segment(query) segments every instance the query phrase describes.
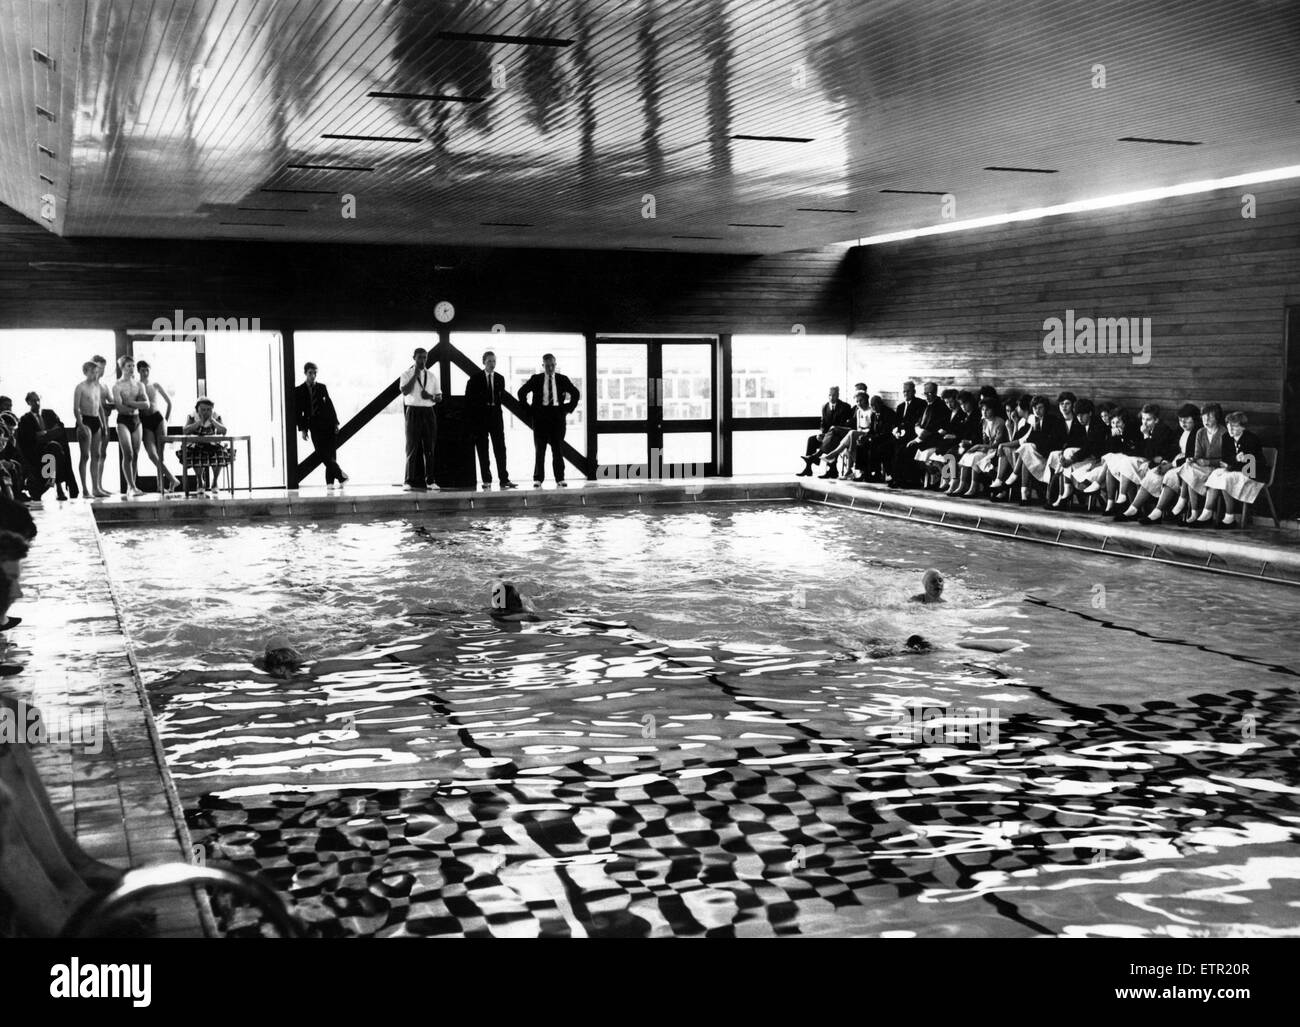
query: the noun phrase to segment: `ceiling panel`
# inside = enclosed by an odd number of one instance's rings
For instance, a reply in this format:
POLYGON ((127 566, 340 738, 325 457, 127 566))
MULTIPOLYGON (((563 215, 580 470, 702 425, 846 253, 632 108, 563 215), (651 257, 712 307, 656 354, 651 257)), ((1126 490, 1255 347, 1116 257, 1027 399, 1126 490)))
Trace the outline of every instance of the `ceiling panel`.
POLYGON ((38 219, 42 167, 64 192, 51 230, 70 235, 773 252, 938 223, 945 193, 962 219, 1118 192, 1300 163, 1300 4, 1289 0, 993 0, 965 3, 948 0, 390 0, 0 0, 0 141, 0 200, 38 219), (56 124, 35 114, 41 98, 60 106, 56 124), (58 70, 33 62, 31 47, 47 47, 58 70), (1122 137, 1182 141, 1197 145, 1120 142, 1122 137), (54 159, 37 149, 38 140, 57 140, 54 159), (1098 64, 1105 66, 1105 88, 1094 87, 1098 64))

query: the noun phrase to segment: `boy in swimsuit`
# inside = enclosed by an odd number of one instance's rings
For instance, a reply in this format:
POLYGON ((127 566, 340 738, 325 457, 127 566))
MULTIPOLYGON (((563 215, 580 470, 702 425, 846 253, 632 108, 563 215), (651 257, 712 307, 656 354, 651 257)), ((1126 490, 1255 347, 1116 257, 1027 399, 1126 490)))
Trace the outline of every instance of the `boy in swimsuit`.
POLYGON ((80 451, 79 473, 83 494, 88 498, 104 498, 110 495, 102 486, 103 460, 101 446, 104 424, 102 417, 102 394, 99 384, 99 367, 94 361, 87 361, 81 366, 86 380, 79 382, 74 391, 74 412, 76 433, 80 451), (90 485, 86 484, 88 463, 90 470, 90 485))
POLYGON ((172 409, 172 401, 165 388, 159 383, 151 381, 149 364, 142 360, 137 363, 137 369, 150 406, 141 414, 142 436, 145 449, 157 469, 158 492, 165 495, 175 490, 177 480, 165 466, 164 462, 168 423, 172 409), (166 404, 166 412, 159 411, 157 404, 158 395, 166 404))
POLYGON ((127 485, 127 496, 133 498, 144 494, 137 486, 135 469, 141 444, 140 412, 148 408, 149 402, 143 385, 135 376, 135 363, 132 357, 124 355, 118 361, 121 376, 112 389, 113 397, 118 414, 117 432, 120 450, 120 465, 123 478, 127 485))
POLYGON ((99 443, 99 457, 102 482, 102 469, 105 465, 109 439, 111 415, 113 411, 112 391, 110 386, 104 382, 107 366, 107 359, 100 355, 94 355, 91 360, 97 365, 97 372, 96 379, 99 385, 101 396, 101 414, 103 431, 99 443))

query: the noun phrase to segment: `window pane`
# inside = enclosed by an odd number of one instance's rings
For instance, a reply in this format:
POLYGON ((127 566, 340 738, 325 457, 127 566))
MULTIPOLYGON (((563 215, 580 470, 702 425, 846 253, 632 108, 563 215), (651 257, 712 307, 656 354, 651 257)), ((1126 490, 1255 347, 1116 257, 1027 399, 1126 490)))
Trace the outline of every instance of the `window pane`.
POLYGON ((732 468, 734 475, 782 473, 793 473, 801 467, 799 456, 804 452, 807 438, 816 432, 810 429, 802 430, 758 431, 737 431, 733 433, 732 468))
POLYGON ((666 344, 662 345, 663 389, 663 415, 666 420, 707 419, 712 418, 712 371, 713 349, 711 345, 666 344))
POLYGON ((645 478, 648 474, 648 436, 643 433, 602 433, 597 436, 598 478, 645 478))
POLYGON ((841 336, 790 336, 734 336, 732 346, 732 413, 735 418, 761 417, 816 416, 825 402, 829 386, 839 386, 842 398, 850 398, 851 383, 846 382, 846 339, 841 336))
MULTIPOLYGON (((296 382, 302 382, 302 366, 307 360, 318 364, 318 380, 327 385, 342 426, 409 368, 415 347, 431 350, 439 342, 436 332, 324 332, 295 332, 296 382)), ((405 427, 400 396, 395 398, 338 452, 338 461, 354 485, 401 485, 405 472, 405 427)), ((318 467, 302 484, 324 485, 324 469, 318 467)), ((304 443, 298 438, 300 459, 312 451, 310 442, 304 443)))
POLYGON ((648 415, 648 346, 644 344, 597 342, 597 380, 596 385, 597 407, 597 420, 644 420, 648 415))
POLYGON ((664 434, 663 450, 661 459, 664 466, 660 473, 664 476, 689 476, 693 473, 703 475, 706 467, 712 459, 712 435, 707 432, 669 432, 664 434), (669 465, 689 465, 683 468, 675 468, 669 471, 669 465), (693 472, 690 465, 695 465, 693 472))
MULTIPOLYGON (((219 331, 205 333, 206 395, 214 401, 215 410, 231 435, 249 435, 249 444, 236 444, 237 460, 251 459, 253 487, 281 487, 285 486, 282 351, 279 333, 219 331)), ((247 482, 247 469, 237 463, 235 478, 237 484, 247 482)), ((184 424, 184 414, 178 422, 184 424)))

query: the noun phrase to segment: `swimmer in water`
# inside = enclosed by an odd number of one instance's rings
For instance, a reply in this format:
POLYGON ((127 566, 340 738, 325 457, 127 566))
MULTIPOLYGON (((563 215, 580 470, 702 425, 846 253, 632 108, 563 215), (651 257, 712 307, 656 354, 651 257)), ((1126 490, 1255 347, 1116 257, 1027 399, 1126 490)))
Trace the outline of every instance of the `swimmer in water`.
POLYGON ((515 622, 529 621, 534 622, 542 619, 525 600, 513 583, 498 579, 491 585, 490 600, 490 612, 492 617, 498 621, 515 622))
POLYGON ((931 568, 924 573, 922 581, 924 592, 910 597, 909 601, 930 604, 943 602, 942 595, 944 584, 944 579, 938 570, 931 568))
POLYGON ((263 655, 253 660, 254 665, 259 669, 273 676, 288 679, 301 669, 304 661, 302 657, 285 637, 277 635, 268 639, 263 655))

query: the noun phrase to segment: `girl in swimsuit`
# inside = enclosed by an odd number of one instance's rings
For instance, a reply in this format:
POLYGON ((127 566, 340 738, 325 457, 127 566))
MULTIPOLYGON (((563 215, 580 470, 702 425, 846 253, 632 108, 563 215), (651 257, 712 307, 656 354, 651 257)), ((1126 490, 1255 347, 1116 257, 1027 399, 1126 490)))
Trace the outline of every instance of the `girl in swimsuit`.
POLYGON ((165 466, 164 462, 168 423, 172 409, 172 400, 162 384, 150 381, 150 365, 142 360, 136 364, 141 383, 144 387, 149 406, 141 415, 143 444, 156 469, 159 492, 165 494, 173 492, 178 481, 165 466), (157 404, 157 396, 161 396, 166 405, 166 413, 159 410, 157 404))
POLYGON ((99 366, 93 361, 86 361, 82 367, 85 380, 79 383, 74 390, 74 406, 75 428, 80 451, 79 473, 83 495, 87 498, 103 498, 110 495, 102 486, 103 459, 100 446, 104 428, 99 380, 99 366), (91 485, 87 486, 87 469, 89 463, 91 485))
POLYGON ((135 377, 135 362, 130 356, 123 355, 118 362, 121 375, 113 388, 113 396, 118 414, 117 432, 120 450, 120 465, 123 478, 127 485, 127 495, 132 498, 144 494, 136 485, 135 469, 141 444, 140 412, 150 406, 143 384, 135 377))

